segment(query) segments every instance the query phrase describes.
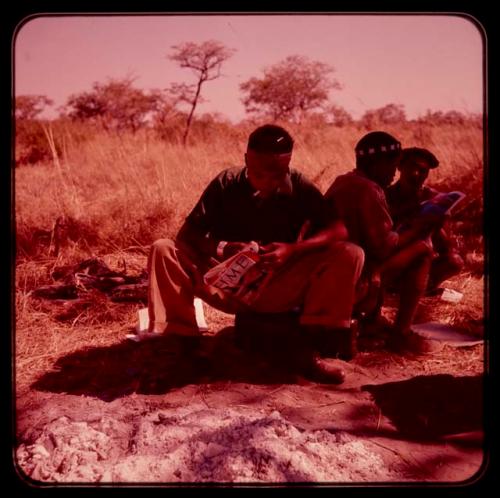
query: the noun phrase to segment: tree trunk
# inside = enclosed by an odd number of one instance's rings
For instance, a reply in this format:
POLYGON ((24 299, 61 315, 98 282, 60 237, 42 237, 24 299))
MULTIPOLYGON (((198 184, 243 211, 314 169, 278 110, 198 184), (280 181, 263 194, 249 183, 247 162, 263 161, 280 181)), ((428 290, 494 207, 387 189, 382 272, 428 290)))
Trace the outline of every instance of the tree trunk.
POLYGON ((202 83, 205 81, 203 74, 198 81, 196 93, 192 103, 192 107, 186 123, 186 128, 183 137, 183 146, 186 146, 188 136, 192 120, 194 113, 198 100, 201 90, 202 83))

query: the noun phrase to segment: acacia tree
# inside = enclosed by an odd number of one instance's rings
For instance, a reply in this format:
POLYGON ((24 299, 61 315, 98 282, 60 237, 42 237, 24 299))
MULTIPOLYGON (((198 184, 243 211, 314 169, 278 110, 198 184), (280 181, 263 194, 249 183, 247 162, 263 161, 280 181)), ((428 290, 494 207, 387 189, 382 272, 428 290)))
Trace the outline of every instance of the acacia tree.
POLYGON ((274 120, 280 119, 298 121, 308 112, 319 108, 328 101, 330 89, 341 89, 341 85, 336 79, 332 79, 331 75, 335 70, 332 66, 297 55, 293 55, 276 64, 264 69, 264 75, 261 79, 254 77, 241 84, 240 88, 246 95, 242 100, 245 106, 246 112, 269 116, 274 120))
POLYGON ((135 132, 144 124, 147 116, 156 110, 162 97, 161 93, 155 90, 147 93, 140 89, 133 87, 133 80, 130 76, 120 79, 111 79, 105 84, 97 82, 93 84, 92 91, 73 95, 68 98, 65 108, 70 118, 80 120, 90 120, 101 122, 106 129, 118 130, 129 129, 135 132))
POLYGON ((207 81, 217 79, 221 74, 221 69, 222 63, 232 56, 235 50, 227 48, 219 42, 214 40, 211 40, 198 44, 190 42, 172 46, 173 53, 167 57, 179 63, 181 68, 188 68, 192 70, 197 77, 197 82, 191 85, 183 84, 172 84, 169 92, 180 100, 186 102, 191 106, 189 114, 187 118, 186 125, 183 137, 183 144, 186 144, 191 124, 196 107, 200 100, 201 89, 203 84, 207 81))

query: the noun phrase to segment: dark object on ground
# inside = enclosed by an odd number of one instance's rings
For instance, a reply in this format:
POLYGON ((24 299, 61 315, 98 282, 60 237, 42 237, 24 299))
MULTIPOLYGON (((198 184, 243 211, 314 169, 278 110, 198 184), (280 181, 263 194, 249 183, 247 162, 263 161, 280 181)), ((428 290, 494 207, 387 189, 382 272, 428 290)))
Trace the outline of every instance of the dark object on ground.
POLYGON ((38 298, 53 299, 72 300, 78 298, 78 290, 76 284, 62 284, 60 285, 47 285, 39 287, 33 291, 33 296, 38 298))
POLYGON ((111 300, 117 302, 134 302, 138 301, 147 302, 147 298, 148 284, 146 279, 146 281, 135 284, 120 285, 116 287, 111 290, 111 300))
POLYGON ((138 275, 127 275, 125 271, 121 272, 113 271, 99 258, 91 258, 75 265, 68 265, 56 268, 52 273, 52 278, 63 282, 58 284, 42 286, 32 291, 35 297, 50 299, 76 299, 85 295, 90 291, 97 290, 110 295, 113 301, 147 301, 147 275, 144 271, 138 275))
POLYGON ((457 377, 446 374, 419 376, 403 381, 393 382, 377 385, 365 385, 361 389, 370 392, 383 414, 388 417, 399 431, 407 435, 422 438, 436 438, 444 435, 464 433, 483 429, 483 376, 467 376, 457 377))

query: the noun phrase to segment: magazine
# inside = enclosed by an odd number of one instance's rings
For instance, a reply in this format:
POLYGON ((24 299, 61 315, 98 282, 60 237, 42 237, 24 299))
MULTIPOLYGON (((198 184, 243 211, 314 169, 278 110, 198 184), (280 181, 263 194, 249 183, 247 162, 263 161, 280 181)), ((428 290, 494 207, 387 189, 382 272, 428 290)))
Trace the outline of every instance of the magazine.
MULTIPOLYGON (((216 288, 222 293, 230 296, 247 305, 250 305, 258 295, 259 291, 264 287, 273 275, 273 271, 265 268, 260 264, 261 257, 260 256, 261 249, 259 245, 256 241, 251 241, 238 253, 207 271, 204 276, 204 280, 205 284, 216 288)), ((311 225, 310 220, 305 220, 298 234, 296 241, 301 242, 305 237, 311 225)))
MULTIPOLYGON (((431 216, 442 220, 445 216, 450 214, 453 209, 465 196, 464 192, 456 191, 445 193, 438 193, 431 198, 420 203, 419 212, 413 217, 407 220, 395 227, 395 230, 400 233, 410 229, 417 218, 423 217, 431 215, 431 216)), ((434 225, 439 224, 439 221, 434 221, 434 225)))
POLYGON ((464 192, 456 191, 445 193, 439 193, 430 199, 421 203, 420 206, 420 215, 426 215, 430 214, 437 215, 445 215, 450 214, 452 210, 465 196, 464 192))
POLYGON ((218 289, 223 293, 231 296, 246 304, 250 304, 261 286, 270 277, 270 272, 261 267, 260 263, 259 248, 249 243, 244 249, 233 256, 214 267, 205 273, 204 278, 205 284, 212 286, 218 289))

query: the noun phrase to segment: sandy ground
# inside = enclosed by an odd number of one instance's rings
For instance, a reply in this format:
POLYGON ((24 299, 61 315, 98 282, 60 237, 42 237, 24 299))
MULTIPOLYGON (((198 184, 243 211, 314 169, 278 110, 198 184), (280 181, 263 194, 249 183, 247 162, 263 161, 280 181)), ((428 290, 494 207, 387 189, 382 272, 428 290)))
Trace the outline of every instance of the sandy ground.
POLYGON ((465 348, 446 348, 424 357, 407 358, 378 351, 361 353, 352 361, 344 364, 348 379, 340 386, 317 384, 291 374, 276 363, 241 351, 234 343, 232 320, 220 317, 215 330, 204 337, 204 358, 183 358, 168 339, 161 338, 139 344, 124 340, 110 346, 86 348, 60 357, 49 371, 18 391, 16 463, 21 474, 36 482, 119 483, 175 484, 180 482, 245 483, 300 483, 462 482, 479 474, 483 461, 482 438, 482 345, 465 348))

